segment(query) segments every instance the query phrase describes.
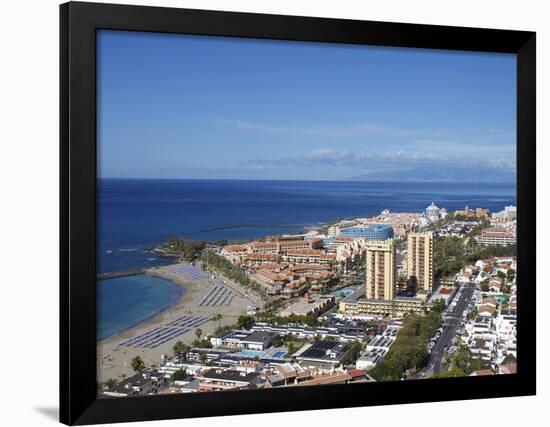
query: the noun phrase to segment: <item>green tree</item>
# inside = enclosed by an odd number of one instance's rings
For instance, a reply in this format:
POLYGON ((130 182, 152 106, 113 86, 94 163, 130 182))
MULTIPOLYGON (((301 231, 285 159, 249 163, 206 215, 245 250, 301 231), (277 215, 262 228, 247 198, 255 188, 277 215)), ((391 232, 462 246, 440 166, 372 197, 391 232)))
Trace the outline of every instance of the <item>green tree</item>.
POLYGON ((205 339, 199 340, 201 339, 195 339, 192 344, 194 346, 192 347, 201 348, 211 348, 212 346, 211 342, 209 340, 205 339))
POLYGON ((250 316, 242 315, 243 316, 239 316, 237 323, 240 328, 246 329, 250 329, 254 323, 254 317, 250 316))
POLYGON ((222 274, 229 279, 238 283, 243 286, 253 290, 261 296, 265 296, 265 292, 261 287, 261 286, 251 280, 238 265, 235 265, 225 258, 210 250, 205 249, 201 253, 200 257, 203 262, 208 264, 209 268, 222 274))
POLYGON ((201 328, 197 328, 195 331, 195 336, 196 334, 197 339, 201 339, 200 338, 203 332, 201 328))
POLYGON ((272 346, 276 347, 280 347, 284 345, 284 339, 279 335, 274 335, 272 338, 272 346))
POLYGON ((516 357, 512 354, 508 354, 504 359, 502 363, 503 364, 505 364, 516 363, 517 361, 516 357))
POLYGON ((181 381, 187 378, 187 374, 186 370, 182 369, 179 369, 171 375, 171 380, 174 381, 181 381))
POLYGON ((403 326, 399 331, 396 339, 387 354, 378 365, 368 372, 378 381, 388 381, 401 379, 407 370, 416 370, 424 366, 428 359, 427 354, 427 344, 429 340, 434 334, 441 322, 441 313, 436 310, 433 310, 423 316, 419 315, 408 315, 403 318, 403 326))
POLYGON ((190 349, 190 347, 182 342, 183 341, 178 341, 174 344, 173 349, 173 351, 180 361, 183 360, 187 360, 187 355, 190 349))
POLYGON ((145 368, 145 364, 141 358, 140 356, 135 356, 131 361, 131 366, 133 370, 137 373, 141 373, 145 368))
POLYGON ((349 345, 349 350, 347 355, 343 362, 346 365, 354 363, 359 358, 362 347, 361 343, 357 341, 352 341, 349 345))
POLYGON ((219 313, 217 314, 213 317, 214 322, 215 321, 218 321, 218 328, 221 328, 221 320, 223 316, 221 316, 223 315, 219 313))
POLYGON ((444 378, 463 377, 467 375, 464 371, 457 367, 452 367, 451 369, 444 373, 439 374, 435 374, 430 378, 444 378))
POLYGON ((104 383, 106 387, 110 389, 112 387, 117 384, 117 383, 116 379, 112 378, 110 378, 104 383))
POLYGON ((445 301, 440 299, 433 303, 431 307, 431 311, 434 311, 440 313, 445 309, 445 301))
POLYGON ((168 240, 167 244, 169 249, 171 253, 181 256, 184 260, 191 261, 196 259, 201 256, 203 250, 206 246, 206 242, 197 241, 186 239, 181 238, 176 236, 171 236, 168 240))
POLYGON ((204 365, 205 364, 207 360, 207 356, 205 352, 200 352, 199 357, 199 359, 202 365, 204 365))

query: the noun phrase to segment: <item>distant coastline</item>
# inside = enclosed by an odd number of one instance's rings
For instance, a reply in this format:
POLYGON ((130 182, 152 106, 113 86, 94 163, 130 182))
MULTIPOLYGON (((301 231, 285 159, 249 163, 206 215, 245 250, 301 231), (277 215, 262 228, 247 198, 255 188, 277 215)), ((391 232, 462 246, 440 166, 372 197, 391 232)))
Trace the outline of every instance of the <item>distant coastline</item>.
POLYGON ((225 238, 228 242, 265 237, 270 224, 277 234, 295 233, 299 224, 303 229, 320 228, 338 220, 374 215, 386 208, 393 212, 420 212, 433 201, 452 210, 463 207, 467 204, 474 205, 481 199, 488 208, 499 209, 516 202, 515 186, 508 184, 432 184, 345 182, 340 181, 234 180, 100 179, 98 198, 100 229, 98 244, 99 273, 148 269, 178 261, 168 254, 151 250, 172 235, 199 241, 214 241, 225 238), (126 248, 136 248, 130 252, 126 248))
POLYGON ((446 185, 459 183, 489 185, 516 185, 515 175, 507 173, 503 175, 504 179, 500 180, 493 179, 489 180, 480 176, 476 178, 472 178, 466 174, 463 169, 461 179, 451 178, 410 177, 401 178, 399 177, 392 178, 381 175, 370 174, 360 175, 336 179, 295 179, 273 178, 268 179, 224 178, 203 178, 181 177, 167 177, 163 178, 149 177, 97 177, 98 181, 140 181, 175 182, 179 181, 194 182, 227 182, 244 183, 248 182, 261 183, 268 183, 272 182, 279 183, 358 183, 362 182, 372 184, 399 184, 405 182, 409 184, 442 184, 446 185))

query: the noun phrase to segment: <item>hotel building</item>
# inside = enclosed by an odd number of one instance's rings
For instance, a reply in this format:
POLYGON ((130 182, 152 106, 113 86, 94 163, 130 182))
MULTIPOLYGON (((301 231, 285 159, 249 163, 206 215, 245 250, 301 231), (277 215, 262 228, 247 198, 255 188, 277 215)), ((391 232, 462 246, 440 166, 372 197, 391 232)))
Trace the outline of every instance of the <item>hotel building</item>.
POLYGON ((426 294, 413 297, 398 296, 391 300, 377 300, 359 299, 356 301, 348 301, 344 300, 339 303, 339 312, 347 316, 353 317, 372 316, 381 317, 402 318, 404 315, 412 313, 417 314, 424 314, 424 305, 426 301, 426 294))
POLYGON ((306 240, 288 240, 268 242, 252 242, 250 245, 250 251, 254 254, 285 254, 289 251, 295 250, 312 249, 317 249, 322 247, 322 239, 310 239, 306 240))
POLYGON ((484 219, 490 217, 491 213, 489 209, 475 208, 469 208, 467 205, 464 210, 459 210, 455 211, 454 216, 460 216, 468 218, 484 219))
POLYGON ((491 227, 484 230, 482 230, 481 234, 477 238, 478 243, 485 245, 500 245, 504 246, 516 244, 516 235, 515 231, 511 228, 503 227, 491 227))
POLYGON ((432 291, 434 282, 433 257, 434 244, 433 239, 433 232, 427 232, 425 233, 409 233, 408 238, 407 269, 409 278, 416 278, 418 290, 423 290, 429 293, 432 291))
POLYGON ((393 240, 377 241, 367 241, 366 262, 366 298, 370 300, 392 300, 394 297, 394 290, 396 278, 396 254, 393 240))
POLYGON ((425 293, 413 297, 400 295, 396 295, 396 253, 393 239, 384 241, 367 241, 366 264, 366 292, 364 297, 355 298, 353 294, 339 303, 339 312, 345 315, 353 317, 370 316, 400 318, 409 313, 415 313, 419 314, 423 312, 423 305, 426 299, 425 293))
POLYGON ((390 239, 394 237, 394 232, 392 226, 387 224, 372 224, 365 227, 352 227, 341 230, 340 235, 341 236, 357 238, 362 238, 370 240, 385 240, 390 239))

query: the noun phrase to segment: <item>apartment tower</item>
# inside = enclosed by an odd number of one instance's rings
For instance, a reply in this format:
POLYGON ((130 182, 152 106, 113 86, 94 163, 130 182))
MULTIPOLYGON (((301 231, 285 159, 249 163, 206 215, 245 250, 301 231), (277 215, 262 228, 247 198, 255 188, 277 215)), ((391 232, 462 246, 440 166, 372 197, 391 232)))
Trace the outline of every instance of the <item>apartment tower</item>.
POLYGON ((394 293, 396 277, 396 254, 393 240, 388 240, 382 241, 372 240, 366 242, 366 298, 370 300, 392 300, 394 297, 394 293))
POLYGON ((417 289, 431 292, 433 288, 434 280, 433 258, 434 242, 433 232, 426 232, 424 233, 410 233, 408 236, 407 273, 410 278, 416 278, 417 289))

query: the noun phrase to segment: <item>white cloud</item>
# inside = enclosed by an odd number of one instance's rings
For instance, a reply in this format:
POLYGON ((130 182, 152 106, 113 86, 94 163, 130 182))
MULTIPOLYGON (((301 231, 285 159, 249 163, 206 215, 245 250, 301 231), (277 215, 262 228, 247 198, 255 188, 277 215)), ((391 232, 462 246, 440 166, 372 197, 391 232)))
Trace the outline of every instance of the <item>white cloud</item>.
POLYGON ((215 119, 213 122, 237 128, 246 131, 260 131, 264 132, 303 135, 332 138, 348 138, 368 136, 412 137, 417 137, 433 135, 433 132, 427 132, 422 130, 408 129, 396 127, 385 126, 374 123, 365 122, 347 125, 312 125, 298 126, 270 125, 247 121, 237 120, 215 119))
POLYGON ((436 162, 443 162, 449 160, 444 156, 440 156, 429 153, 413 152, 412 153, 401 150, 377 152, 373 152, 365 150, 339 149, 329 148, 320 148, 311 151, 302 156, 277 158, 273 159, 254 159, 246 162, 246 166, 287 166, 310 167, 322 166, 335 167, 347 167, 357 169, 374 168, 378 169, 383 168, 394 168, 406 165, 417 164, 421 163, 432 164, 436 162))

